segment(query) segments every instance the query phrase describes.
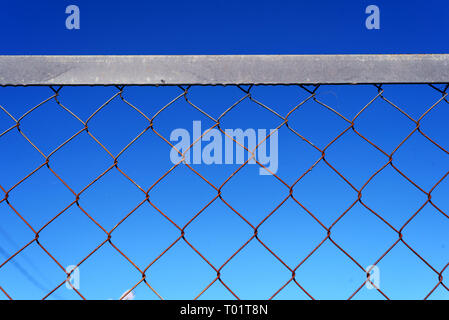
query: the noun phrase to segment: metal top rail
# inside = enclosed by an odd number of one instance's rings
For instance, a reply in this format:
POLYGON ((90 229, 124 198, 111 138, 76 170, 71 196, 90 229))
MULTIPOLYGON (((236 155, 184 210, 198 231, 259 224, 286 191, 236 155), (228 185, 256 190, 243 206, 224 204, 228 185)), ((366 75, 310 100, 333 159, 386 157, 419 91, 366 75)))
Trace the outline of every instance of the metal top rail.
POLYGON ((0 85, 149 85, 173 85, 186 84, 215 85, 238 84, 352 84, 375 83, 449 83, 449 54, 426 54, 424 55, 218 55, 174 56, 0 56, 0 85))

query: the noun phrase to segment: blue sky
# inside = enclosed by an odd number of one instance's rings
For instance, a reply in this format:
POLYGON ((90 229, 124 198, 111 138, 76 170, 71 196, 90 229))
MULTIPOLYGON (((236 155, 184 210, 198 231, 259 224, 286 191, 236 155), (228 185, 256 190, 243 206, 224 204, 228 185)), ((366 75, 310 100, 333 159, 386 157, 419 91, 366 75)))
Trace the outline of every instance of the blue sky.
POLYGON ((449 27, 449 15, 446 2, 440 0, 418 1, 357 1, 353 0, 341 2, 329 1, 224 1, 146 1, 130 0, 125 3, 117 1, 68 1, 12 2, 2 7, 0 25, 4 31, 1 50, 3 54, 286 54, 387 53, 444 53, 448 51, 448 44, 443 38, 449 27), (78 4, 81 12, 81 29, 77 31, 65 30, 65 7, 71 4, 78 4), (376 32, 365 29, 365 8, 371 4, 377 4, 381 12, 381 29, 376 32))
MULTIPOLYGON (((0 54, 330 54, 369 53, 448 53, 449 5, 444 1, 307 1, 244 1, 147 2, 131 0, 126 2, 98 1, 68 1, 12 2, 0 11, 0 26, 3 31, 0 54), (81 30, 65 30, 65 7, 77 3, 81 12, 81 30), (371 4, 379 5, 381 15, 381 30, 367 30, 365 8, 371 4)), ((326 235, 325 230, 290 197, 259 229, 259 237, 293 269, 326 235)), ((214 266, 220 266, 253 235, 253 229, 217 198, 186 230, 186 237, 214 266)), ((289 280, 291 273, 254 239, 222 271, 222 279, 242 299, 267 299, 289 280)), ((162 297, 170 299, 192 299, 215 278, 215 271, 181 240, 148 270, 148 281, 162 297)), ((328 240, 296 272, 299 283, 315 298, 348 298, 364 280, 364 273, 328 240)), ((179 237, 180 231, 146 201, 113 233, 112 241, 142 269, 179 237)), ((362 204, 358 203, 334 226, 332 239, 351 254, 364 267, 374 263, 399 237, 362 204)), ((40 242, 64 266, 76 264, 106 238, 105 234, 74 204, 40 233, 40 242)), ((34 243, 0 269, 0 285, 14 298, 41 298, 64 279, 64 272, 34 243)), ((256 165, 244 168, 222 188, 223 198, 255 226, 288 196, 288 189, 272 176, 260 176, 256 165)), ((74 195, 44 166, 9 194, 10 203, 37 230, 76 199, 74 195)), ((179 166, 151 191, 151 202, 181 227, 218 193, 184 166, 179 166)), ((398 229, 428 200, 426 196, 388 165, 363 191, 363 202, 398 229)), ((294 189, 294 197, 328 226, 357 200, 357 193, 321 161, 294 189)), ((81 266, 81 294, 90 299, 115 299, 139 281, 142 276, 107 242, 81 266)), ((145 195, 114 168, 80 196, 80 206, 108 230, 145 199, 145 195)), ((423 298, 438 282, 437 275, 400 242, 380 263, 382 289, 391 298, 423 298)), ((113 164, 111 157, 84 131, 51 157, 50 167, 77 193, 113 164)), ((326 159, 357 188, 361 188, 370 176, 389 161, 386 157, 350 130, 326 151, 326 159)), ((394 155, 396 166, 427 192, 449 169, 449 155, 416 132, 394 155)), ((405 240, 439 271, 449 262, 449 219, 428 204, 404 230, 405 240)), ((147 120, 116 96, 89 124, 90 132, 115 155, 149 125, 147 120)), ((45 155, 84 127, 52 99, 22 120, 21 129, 45 155)), ((149 129, 119 160, 119 167, 146 190, 172 165, 169 158, 170 147, 149 129)), ((378 99, 357 119, 356 126, 360 133, 389 153, 415 128, 415 124, 384 100, 378 99)), ((6 191, 46 161, 15 129, 1 137, 0 184, 6 191)), ((318 147, 323 147, 348 127, 348 123, 311 99, 291 115, 289 123, 318 147)), ((289 184, 299 178, 321 155, 284 126, 279 132, 279 176, 289 184)), ((323 86, 317 90, 317 98, 351 120, 378 92, 376 86, 323 86)), ((416 120, 441 97, 441 92, 424 85, 384 85, 384 96, 416 120)), ((59 101, 84 121, 100 106, 119 91, 114 87, 66 87, 60 90, 59 101)), ((0 263, 35 237, 4 200, 0 205, 0 263)), ((167 139, 175 128, 192 129, 192 122, 202 120, 203 129, 212 126, 213 122, 193 108, 182 97, 160 114, 155 123, 156 130, 167 139)), ((188 92, 188 99, 215 118, 246 94, 238 88, 232 87, 193 87, 188 92)), ((281 120, 251 100, 246 99, 222 119, 223 128, 276 128, 281 120)), ((122 92, 126 100, 150 117, 184 91, 177 87, 128 87, 122 92)), ((252 97, 284 115, 310 94, 297 86, 258 86, 251 89, 252 97)), ((0 104, 17 119, 29 109, 55 94, 47 87, 17 88, 0 88, 0 104)), ((422 120, 422 130, 448 151, 449 145, 447 125, 449 105, 443 101, 422 120)), ((195 169, 218 187, 238 165, 215 166, 194 165, 195 169)), ((432 193, 432 199, 447 215, 449 182, 446 178, 432 193)), ((212 299, 233 298, 217 281, 202 297, 212 299)), ((308 297, 291 283, 276 298, 301 299, 308 297)), ((158 297, 142 284, 135 289, 137 299, 152 299, 158 297)), ((77 299, 77 294, 62 287, 49 298, 77 299)), ((15 123, 0 110, 0 134, 15 123)), ((374 290, 362 289, 356 298, 383 298, 374 290)), ((440 286, 431 298, 448 299, 448 292, 440 286)))

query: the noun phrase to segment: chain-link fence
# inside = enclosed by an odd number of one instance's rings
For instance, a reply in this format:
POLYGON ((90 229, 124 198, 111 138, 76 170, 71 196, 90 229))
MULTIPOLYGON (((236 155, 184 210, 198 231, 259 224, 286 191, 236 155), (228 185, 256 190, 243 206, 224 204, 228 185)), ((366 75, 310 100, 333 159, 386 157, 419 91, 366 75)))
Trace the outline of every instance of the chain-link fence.
POLYGON ((3 86, 0 90, 0 148, 2 152, 0 184, 0 290, 3 299, 106 299, 111 298, 136 299, 304 299, 339 298, 357 299, 448 298, 449 288, 444 279, 449 263, 448 241, 449 133, 447 128, 449 117, 448 84, 293 84, 208 86, 191 84, 80 86, 60 85, 26 87, 3 86))

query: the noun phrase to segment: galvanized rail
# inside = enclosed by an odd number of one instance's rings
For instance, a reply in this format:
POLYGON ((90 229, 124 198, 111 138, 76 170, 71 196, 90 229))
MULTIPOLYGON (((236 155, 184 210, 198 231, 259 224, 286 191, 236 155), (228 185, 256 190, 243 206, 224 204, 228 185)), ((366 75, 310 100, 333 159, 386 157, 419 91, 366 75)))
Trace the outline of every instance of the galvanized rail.
POLYGON ((177 85, 184 84, 215 85, 238 84, 353 84, 376 83, 449 83, 449 54, 426 54, 424 55, 232 55, 176 56, 0 56, 0 85, 145 85, 177 85))

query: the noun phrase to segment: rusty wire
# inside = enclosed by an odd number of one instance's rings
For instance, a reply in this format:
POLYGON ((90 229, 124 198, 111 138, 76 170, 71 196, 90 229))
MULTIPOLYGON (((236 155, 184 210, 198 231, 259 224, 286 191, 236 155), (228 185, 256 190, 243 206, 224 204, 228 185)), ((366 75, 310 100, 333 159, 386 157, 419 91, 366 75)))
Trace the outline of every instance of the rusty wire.
MULTIPOLYGON (((449 261, 440 271, 431 265, 423 256, 408 243, 404 237, 403 230, 426 206, 432 206, 448 220, 449 216, 432 199, 432 193, 439 184, 448 177, 449 171, 427 192, 395 165, 394 156, 397 151, 416 131, 449 156, 449 151, 435 141, 421 129, 421 122, 431 110, 447 102, 449 84, 442 89, 430 84, 430 86, 441 94, 441 98, 428 107, 426 111, 416 120, 386 97, 381 84, 375 85, 378 92, 351 120, 317 98, 317 92, 321 86, 300 86, 308 96, 283 116, 252 96, 251 91, 253 87, 236 86, 242 91, 243 96, 216 118, 213 117, 191 101, 188 94, 191 86, 179 86, 180 94, 150 117, 123 96, 126 86, 116 86, 117 92, 84 121, 58 100, 63 87, 51 87, 52 95, 30 109, 17 119, 0 103, 0 111, 16 123, 0 134, 0 139, 13 130, 18 131, 24 139, 40 153, 43 158, 43 163, 7 190, 0 184, 0 188, 3 194, 0 204, 5 202, 11 209, 33 233, 34 237, 0 264, 0 270, 33 243, 37 244, 65 274, 58 285, 46 294, 42 299, 47 299, 66 283, 70 284, 75 292, 84 300, 84 294, 67 281, 73 272, 68 272, 52 253, 39 240, 40 233, 73 206, 77 206, 94 224, 104 232, 104 240, 77 264, 78 268, 103 246, 108 244, 128 261, 142 276, 138 282, 130 285, 130 289, 122 297, 140 285, 147 286, 161 299, 163 298, 152 285, 147 276, 148 270, 178 242, 183 241, 213 269, 216 274, 215 279, 196 295, 195 299, 199 298, 216 282, 221 283, 237 300, 240 296, 221 277, 223 268, 229 264, 250 242, 257 241, 291 273, 290 279, 268 298, 273 300, 288 284, 293 283, 311 299, 316 299, 301 283, 296 274, 299 268, 327 242, 331 243, 357 266, 367 279, 358 285, 348 299, 353 299, 368 281, 375 286, 370 280, 369 273, 353 256, 332 238, 332 229, 358 202, 398 235, 397 238, 390 246, 372 265, 376 265, 387 256, 392 249, 401 242, 435 274, 435 284, 431 291, 424 294, 422 298, 427 299, 440 287, 449 291, 449 286, 443 280, 443 272, 449 267, 449 261), (272 172, 255 158, 256 149, 264 142, 259 142, 255 149, 250 150, 225 132, 220 126, 221 119, 244 100, 249 100, 272 113, 281 123, 275 130, 286 127, 300 139, 306 142, 321 154, 314 164, 299 176, 292 184, 288 184, 283 178, 272 172), (183 158, 175 164, 147 189, 143 188, 120 167, 120 158, 146 131, 151 131, 172 148, 177 148, 159 132, 156 124, 158 116, 179 99, 183 99, 215 124, 208 129, 183 152, 176 150, 183 158), (288 265, 278 254, 259 238, 258 233, 261 226, 290 198, 309 214, 325 231, 326 235, 306 257, 296 265, 288 265), (228 207, 245 223, 253 230, 253 234, 221 265, 214 265, 189 241, 186 229, 209 206, 216 201, 220 201, 228 207), (144 203, 148 203, 179 231, 179 236, 151 262, 144 268, 140 268, 114 242, 113 232, 144 203), (285 188, 285 198, 257 225, 251 224, 244 214, 235 209, 221 190, 251 160, 255 161, 258 165, 271 173, 285 188), (216 195, 184 225, 178 225, 151 200, 151 191, 176 168, 184 165, 216 191, 216 195), (40 228, 34 229, 15 207, 9 196, 17 187, 44 167, 48 168, 52 173, 73 195, 73 201, 40 228), (413 215, 398 229, 363 201, 363 191, 374 177, 387 167, 391 167, 428 198, 413 215), (358 194, 357 199, 328 226, 295 197, 293 193, 294 187, 320 163, 324 163, 333 171, 352 189, 358 194), (110 230, 101 225, 79 202, 83 194, 111 170, 116 170, 141 191, 142 198, 140 203, 128 213, 110 230), (75 192, 52 167, 52 156, 85 131, 111 158, 110 166, 102 173, 79 192, 75 192), (206 134, 215 128, 252 155, 220 185, 215 185, 189 164, 184 161, 186 153, 206 134), (367 143, 374 147, 385 156, 386 163, 367 179, 361 188, 357 188, 326 159, 326 150, 349 130, 353 131, 367 143), (115 156, 103 143, 89 131, 89 122, 114 99, 121 99, 125 104, 139 113, 147 122, 146 128, 142 131, 115 156), (81 123, 84 127, 47 155, 21 130, 21 122, 35 110, 51 100, 55 101, 59 107, 81 123), (414 130, 389 154, 357 130, 357 119, 377 99, 382 99, 415 124, 414 130), (309 100, 332 112, 347 123, 347 127, 323 148, 319 148, 289 124, 289 117, 309 100)), ((15 298, 0 284, 0 291, 8 300, 15 298)), ((375 287, 384 298, 390 299, 387 293, 375 287)), ((268 140, 272 133, 263 140, 268 140)))

